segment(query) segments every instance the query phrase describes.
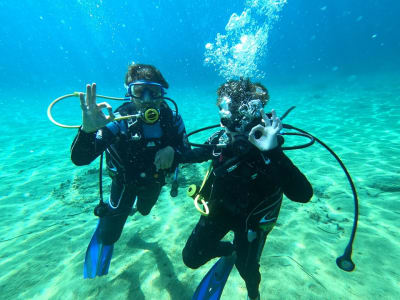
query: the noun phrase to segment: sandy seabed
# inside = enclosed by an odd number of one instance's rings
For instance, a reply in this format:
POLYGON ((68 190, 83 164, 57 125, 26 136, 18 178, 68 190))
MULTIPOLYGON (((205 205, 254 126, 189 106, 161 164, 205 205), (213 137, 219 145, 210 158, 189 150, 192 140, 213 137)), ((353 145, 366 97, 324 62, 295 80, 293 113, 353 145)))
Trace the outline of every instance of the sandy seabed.
MULTIPOLYGON (((336 258, 342 254, 350 236, 353 221, 354 209, 352 193, 344 173, 335 160, 324 148, 316 144, 306 149, 285 152, 306 175, 314 187, 314 196, 310 203, 300 205, 285 198, 277 225, 268 237, 261 261, 262 281, 260 287, 261 299, 399 299, 400 283, 399 259, 400 247, 399 231, 400 169, 400 76, 360 77, 352 76, 334 80, 325 83, 270 87, 271 99, 267 109, 275 108, 280 115, 292 105, 297 106, 284 121, 310 132, 331 147, 343 161, 352 176, 359 195, 360 215, 353 253, 356 270, 350 273, 340 270, 335 263, 336 258)), ((156 205, 149 216, 134 215, 128 219, 122 236, 115 246, 109 274, 93 280, 84 280, 82 275, 84 255, 97 221, 92 212, 98 200, 98 160, 87 167, 74 167, 69 158, 69 148, 76 131, 54 127, 45 116, 46 106, 54 95, 41 95, 46 98, 23 100, 13 95, 1 95, 0 103, 7 108, 0 141, 2 156, 0 167, 0 293, 2 299, 181 299, 190 299, 196 287, 213 262, 207 264, 197 270, 188 269, 182 262, 181 251, 199 217, 186 193, 187 186, 194 182, 200 182, 207 168, 207 164, 181 166, 179 196, 171 199, 168 185, 164 188, 156 205)), ((218 115, 214 103, 215 96, 212 87, 209 92, 185 89, 170 92, 179 104, 188 131, 216 123, 218 115)), ((221 299, 246 299, 247 292, 243 281, 234 268, 221 299)), ((287 137, 286 144, 303 143, 303 139, 287 137)), ((104 178, 105 197, 108 197, 109 178, 104 178)), ((200 142, 212 132, 193 137, 200 142)), ((55 109, 58 115, 69 113, 55 109)))

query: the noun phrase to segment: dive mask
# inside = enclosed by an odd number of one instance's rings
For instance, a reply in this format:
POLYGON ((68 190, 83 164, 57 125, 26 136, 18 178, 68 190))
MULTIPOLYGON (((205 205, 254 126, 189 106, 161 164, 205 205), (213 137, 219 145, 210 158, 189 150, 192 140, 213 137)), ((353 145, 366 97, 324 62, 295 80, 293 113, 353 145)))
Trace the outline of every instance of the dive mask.
POLYGON ((152 124, 158 121, 160 115, 159 106, 165 94, 164 89, 161 84, 155 82, 145 81, 136 81, 129 84, 127 88, 128 95, 135 100, 141 113, 141 117, 144 122, 148 124, 152 124))
POLYGON ((260 110, 263 108, 263 102, 259 99, 254 99, 247 101, 242 101, 237 108, 233 109, 230 97, 224 97, 220 104, 220 110, 221 124, 228 128, 230 131, 240 133, 248 133, 255 125, 261 124, 262 118, 260 110))
POLYGON ((164 89, 161 84, 154 82, 146 81, 140 80, 142 81, 136 81, 129 84, 127 88, 127 92, 130 97, 137 99, 148 101, 148 99, 159 99, 164 97, 165 93, 164 89))

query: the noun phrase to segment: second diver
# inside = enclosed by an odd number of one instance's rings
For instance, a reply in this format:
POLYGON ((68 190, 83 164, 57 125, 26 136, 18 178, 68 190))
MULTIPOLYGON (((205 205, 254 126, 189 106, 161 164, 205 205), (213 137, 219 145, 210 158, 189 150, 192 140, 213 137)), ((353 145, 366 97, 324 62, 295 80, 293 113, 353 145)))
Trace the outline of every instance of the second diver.
POLYGON ((222 257, 206 276, 198 288, 193 299, 219 299, 233 263, 246 283, 249 299, 260 299, 259 286, 261 280, 259 260, 268 234, 276 223, 284 195, 292 201, 303 203, 309 202, 313 194, 312 186, 307 179, 282 151, 283 137, 279 135, 283 125, 273 109, 270 116, 266 116, 263 109, 269 99, 268 91, 262 84, 254 83, 247 79, 239 80, 231 80, 221 85, 217 92, 218 96, 217 104, 223 129, 214 134, 206 141, 205 146, 188 151, 178 157, 179 162, 188 163, 197 163, 212 160, 211 169, 198 195, 208 202, 209 212, 208 216, 203 215, 193 230, 183 250, 183 261, 188 267, 196 269, 214 258, 222 257), (234 235, 233 243, 221 240, 229 231, 233 231, 234 235))

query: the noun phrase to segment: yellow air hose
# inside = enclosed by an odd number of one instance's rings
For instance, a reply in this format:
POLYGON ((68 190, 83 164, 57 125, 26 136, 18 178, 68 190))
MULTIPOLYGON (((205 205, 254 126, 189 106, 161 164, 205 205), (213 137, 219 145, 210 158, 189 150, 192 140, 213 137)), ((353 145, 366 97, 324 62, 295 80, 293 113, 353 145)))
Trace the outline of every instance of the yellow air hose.
MULTIPOLYGON (((72 94, 68 94, 60 97, 51 102, 47 110, 47 115, 50 121, 54 124, 60 127, 65 128, 78 128, 81 126, 79 125, 68 125, 62 124, 56 121, 53 117, 51 112, 54 105, 58 102, 64 99, 71 97, 78 97, 80 96, 80 92, 75 92, 72 94)), ((114 97, 99 95, 95 96, 98 98, 102 98, 112 100, 124 101, 127 99, 123 98, 114 97)), ((117 121, 119 120, 128 119, 134 117, 138 117, 135 115, 126 115, 128 116, 124 116, 113 119, 117 121)))
POLYGON ((211 162, 208 170, 204 178, 201 186, 198 193, 194 199, 194 204, 198 212, 204 216, 210 215, 209 214, 209 208, 206 201, 205 202, 204 197, 201 196, 200 193, 205 184, 212 169, 212 164, 211 162), (201 209, 199 202, 199 199, 204 208, 204 210, 201 209))

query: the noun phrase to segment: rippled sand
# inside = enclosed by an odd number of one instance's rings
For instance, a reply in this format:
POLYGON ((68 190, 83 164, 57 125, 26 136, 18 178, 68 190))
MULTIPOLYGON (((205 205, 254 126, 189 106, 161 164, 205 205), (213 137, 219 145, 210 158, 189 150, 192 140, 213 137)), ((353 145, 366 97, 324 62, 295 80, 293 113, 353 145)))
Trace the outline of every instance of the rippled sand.
MULTIPOLYGON (((306 149, 286 153, 306 175, 314 186, 314 196, 311 202, 303 205, 284 200, 278 224, 268 238, 261 261, 262 280, 260 290, 263 299, 395 299, 400 289, 400 273, 398 269, 400 242, 398 230, 400 187, 399 183, 400 163, 400 82, 392 76, 380 77, 350 77, 318 84, 311 84, 270 87, 271 99, 268 109, 275 108, 280 115, 293 104, 297 107, 284 121, 310 132, 327 144, 339 155, 351 174, 359 194, 360 214, 359 226, 353 250, 353 259, 357 267, 353 273, 346 273, 336 266, 335 259, 342 254, 351 233, 354 206, 350 187, 343 172, 332 156, 322 147, 316 144, 306 149)), ((172 299, 190 299, 198 283, 211 266, 212 261, 196 271, 183 266, 181 252, 186 240, 199 217, 186 194, 187 184, 200 181, 208 165, 184 166, 181 170, 179 195, 175 199, 169 196, 169 186, 165 187, 157 204, 149 216, 144 217, 137 214, 129 218, 121 238, 115 247, 109 275, 91 280, 82 280, 84 254, 97 222, 92 210, 98 200, 98 163, 94 162, 88 167, 74 167, 69 158, 69 148, 75 134, 74 130, 61 129, 50 124, 45 115, 46 106, 54 95, 43 95, 48 101, 42 99, 23 100, 17 96, 11 96, 12 102, 7 112, 0 141, 2 156, 0 167, 0 292, 4 299, 172 299)), ((206 91, 190 90, 173 90, 170 95, 177 100, 189 131, 218 122, 214 100, 216 87, 207 87, 206 91)), ((246 299, 246 288, 238 273, 234 268, 221 299, 246 299)), ((303 139, 287 137, 286 144, 303 143, 303 139)), ((106 198, 110 179, 104 178, 106 198)), ((199 142, 209 133, 195 137, 199 142)), ((67 112, 56 110, 58 116, 67 112)), ((0 99, 3 105, 7 99, 0 99)))

